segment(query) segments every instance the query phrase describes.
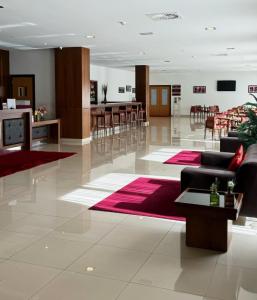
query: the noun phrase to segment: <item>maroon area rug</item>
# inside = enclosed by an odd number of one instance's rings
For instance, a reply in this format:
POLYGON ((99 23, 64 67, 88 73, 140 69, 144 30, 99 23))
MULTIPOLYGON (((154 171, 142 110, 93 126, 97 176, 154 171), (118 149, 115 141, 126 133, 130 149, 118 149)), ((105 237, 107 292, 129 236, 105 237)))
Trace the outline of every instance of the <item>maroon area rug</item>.
POLYGON ((160 218, 183 221, 185 219, 178 214, 175 207, 174 202, 180 194, 180 181, 140 177, 122 188, 90 208, 92 210, 96 210, 114 212, 130 214, 144 216, 160 218))
POLYGON ((44 164, 69 157, 76 153, 60 152, 36 151, 8 151, 4 150, 0 152, 0 177, 6 176, 14 173, 35 167, 44 164))
POLYGON ((182 151, 177 154, 169 159, 170 160, 165 161, 164 164, 170 164, 181 165, 200 166, 201 164, 201 153, 203 152, 197 151, 188 151, 184 150, 186 151, 182 151))

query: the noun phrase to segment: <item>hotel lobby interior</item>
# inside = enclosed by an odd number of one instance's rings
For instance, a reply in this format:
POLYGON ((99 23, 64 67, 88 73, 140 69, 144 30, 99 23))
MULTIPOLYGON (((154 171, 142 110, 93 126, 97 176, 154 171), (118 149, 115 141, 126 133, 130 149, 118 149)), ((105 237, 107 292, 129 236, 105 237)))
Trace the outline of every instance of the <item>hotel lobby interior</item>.
POLYGON ((0 0, 0 300, 158 300, 257 300, 257 38, 257 0, 160 0, 102 1, 74 0, 70 2, 57 0, 0 0))

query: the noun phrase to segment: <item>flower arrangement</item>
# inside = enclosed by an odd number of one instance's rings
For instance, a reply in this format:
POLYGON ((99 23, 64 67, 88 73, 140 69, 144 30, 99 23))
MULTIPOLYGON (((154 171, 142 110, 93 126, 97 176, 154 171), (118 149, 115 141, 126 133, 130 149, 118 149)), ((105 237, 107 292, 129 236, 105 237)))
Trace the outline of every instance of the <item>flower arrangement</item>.
POLYGON ((39 121, 44 119, 44 118, 47 113, 47 109, 45 105, 41 105, 43 106, 39 106, 37 110, 35 110, 34 115, 35 121, 39 121))

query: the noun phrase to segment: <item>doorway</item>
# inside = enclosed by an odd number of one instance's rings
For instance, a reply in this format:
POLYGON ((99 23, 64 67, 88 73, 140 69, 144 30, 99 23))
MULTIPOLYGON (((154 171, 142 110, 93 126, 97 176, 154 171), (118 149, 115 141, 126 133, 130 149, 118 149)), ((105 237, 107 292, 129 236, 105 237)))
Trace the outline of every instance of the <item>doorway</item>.
POLYGON ((169 85, 151 85, 150 88, 150 116, 153 117, 169 117, 171 114, 171 86, 169 85))
POLYGON ((35 75, 11 75, 11 97, 16 99, 16 105, 20 106, 21 107, 30 106, 35 112, 35 75))

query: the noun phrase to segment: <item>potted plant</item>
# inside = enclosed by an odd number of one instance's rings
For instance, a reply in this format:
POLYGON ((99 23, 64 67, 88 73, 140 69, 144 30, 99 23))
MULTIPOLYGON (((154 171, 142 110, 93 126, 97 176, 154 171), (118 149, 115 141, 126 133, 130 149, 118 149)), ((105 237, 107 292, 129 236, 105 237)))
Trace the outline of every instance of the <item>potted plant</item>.
MULTIPOLYGON (((239 134, 239 138, 243 141, 244 147, 246 149, 251 145, 257 143, 257 117, 256 112, 253 108, 257 108, 257 103, 251 103, 249 102, 244 105, 247 107, 247 114, 248 120, 240 125, 237 130, 239 134)), ((257 98, 252 94, 249 95, 253 96, 257 102, 257 98)))

